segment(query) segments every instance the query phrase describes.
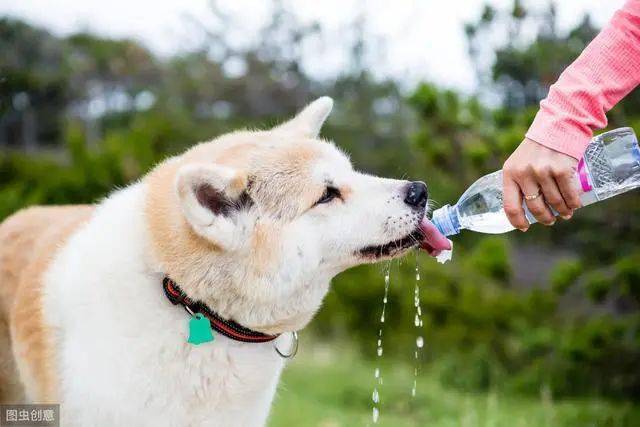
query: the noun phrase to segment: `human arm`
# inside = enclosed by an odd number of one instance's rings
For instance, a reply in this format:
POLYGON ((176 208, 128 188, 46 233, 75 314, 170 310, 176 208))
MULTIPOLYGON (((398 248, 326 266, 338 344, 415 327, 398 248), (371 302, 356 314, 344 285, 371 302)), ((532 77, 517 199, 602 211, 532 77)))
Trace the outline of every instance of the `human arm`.
POLYGON ((556 83, 552 86, 546 99, 541 102, 540 109, 522 144, 515 151, 504 165, 504 198, 505 211, 511 223, 520 230, 526 230, 529 224, 522 208, 522 195, 536 195, 540 191, 543 196, 526 202, 529 209, 540 222, 550 225, 556 221, 547 205, 551 206, 565 218, 570 218, 574 209, 580 206, 577 187, 574 181, 577 163, 592 138, 594 130, 606 127, 607 123, 606 113, 640 83, 640 0, 628 0, 598 36, 590 43, 577 60, 564 71, 556 83))

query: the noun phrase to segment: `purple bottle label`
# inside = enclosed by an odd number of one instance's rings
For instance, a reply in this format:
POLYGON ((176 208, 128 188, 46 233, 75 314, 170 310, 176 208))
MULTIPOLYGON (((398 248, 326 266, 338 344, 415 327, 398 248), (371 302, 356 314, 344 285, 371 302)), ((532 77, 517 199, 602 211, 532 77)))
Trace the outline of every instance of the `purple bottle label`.
POLYGON ((582 188, 584 192, 589 192, 593 189, 591 184, 590 184, 588 175, 586 170, 586 166, 584 161, 584 157, 583 159, 581 159, 578 165, 578 175, 581 185, 582 188))

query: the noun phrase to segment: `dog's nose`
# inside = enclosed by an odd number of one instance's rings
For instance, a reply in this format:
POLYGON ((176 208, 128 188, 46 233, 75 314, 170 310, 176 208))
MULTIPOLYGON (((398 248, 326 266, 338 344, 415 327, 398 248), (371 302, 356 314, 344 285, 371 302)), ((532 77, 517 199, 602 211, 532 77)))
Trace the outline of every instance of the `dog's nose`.
POLYGON ((424 208, 426 205, 428 197, 428 192, 426 184, 423 182, 412 182, 408 187, 407 194, 404 200, 405 203, 411 206, 416 207, 424 208))

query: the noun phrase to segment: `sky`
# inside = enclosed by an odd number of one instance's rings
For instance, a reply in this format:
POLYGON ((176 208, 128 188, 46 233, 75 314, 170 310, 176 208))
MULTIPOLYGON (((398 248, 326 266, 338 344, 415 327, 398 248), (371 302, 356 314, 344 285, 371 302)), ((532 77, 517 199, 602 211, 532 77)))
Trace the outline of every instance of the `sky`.
MULTIPOLYGON (((320 1, 299 0, 283 0, 285 5, 304 22, 319 21, 326 30, 326 39, 321 45, 306 48, 304 68, 316 78, 331 77, 348 65, 350 57, 345 42, 344 28, 360 13, 367 17, 367 33, 374 40, 385 40, 369 59, 375 74, 382 77, 391 76, 401 81, 413 82, 424 79, 465 92, 471 92, 475 87, 475 78, 467 54, 463 28, 464 23, 476 19, 487 0, 400 0, 393 2, 386 0, 327 0, 320 1)), ((21 18, 48 29, 56 34, 64 35, 80 30, 89 30, 101 35, 113 37, 130 37, 142 42, 161 55, 168 55, 187 48, 196 46, 199 41, 193 28, 196 22, 214 26, 208 0, 58 0, 54 1, 32 0, 0 0, 0 14, 21 18)), ((256 41, 259 29, 269 15, 269 2, 257 0, 229 0, 218 2, 220 8, 235 18, 230 33, 239 46, 256 41)), ((589 13, 598 26, 604 25, 625 0, 559 0, 558 5, 558 23, 561 30, 566 30, 580 21, 585 13, 589 13)), ((546 5, 546 0, 525 0, 525 4, 534 8, 546 5)), ((489 0, 496 8, 511 5, 513 0, 489 0)))

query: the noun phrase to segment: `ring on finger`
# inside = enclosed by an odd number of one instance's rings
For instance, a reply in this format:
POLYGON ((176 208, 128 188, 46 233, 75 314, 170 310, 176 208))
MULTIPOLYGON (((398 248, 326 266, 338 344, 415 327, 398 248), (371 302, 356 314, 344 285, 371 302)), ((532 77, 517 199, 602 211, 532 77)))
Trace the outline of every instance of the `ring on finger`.
POLYGON ((539 188, 536 194, 528 195, 524 195, 525 200, 527 201, 531 201, 536 199, 541 196, 541 192, 539 188))

